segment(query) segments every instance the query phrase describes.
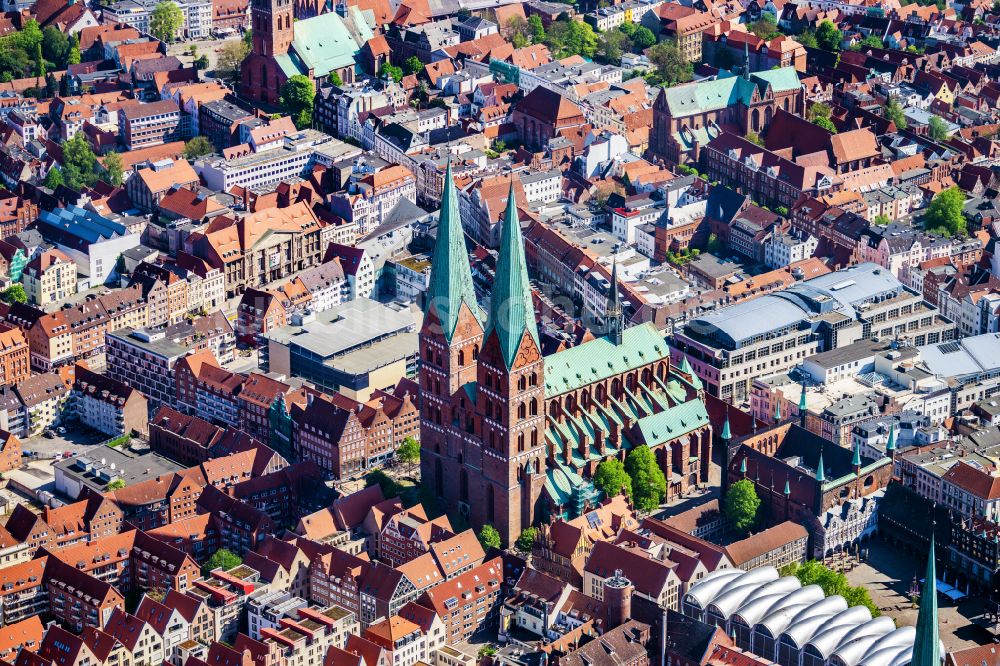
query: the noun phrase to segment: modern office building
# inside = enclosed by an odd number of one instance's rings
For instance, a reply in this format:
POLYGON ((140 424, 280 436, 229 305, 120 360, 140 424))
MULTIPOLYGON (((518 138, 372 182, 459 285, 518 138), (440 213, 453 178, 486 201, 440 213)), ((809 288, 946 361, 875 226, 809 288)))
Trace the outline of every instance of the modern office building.
POLYGON ((707 392, 719 398, 738 402, 748 398, 750 386, 755 377, 789 371, 817 352, 835 349, 863 339, 895 339, 919 346, 950 340, 955 334, 955 324, 942 316, 915 291, 905 286, 887 270, 873 263, 866 263, 795 284, 784 290, 709 312, 694 318, 681 331, 674 333, 672 356, 675 363, 686 357, 704 384, 707 392))

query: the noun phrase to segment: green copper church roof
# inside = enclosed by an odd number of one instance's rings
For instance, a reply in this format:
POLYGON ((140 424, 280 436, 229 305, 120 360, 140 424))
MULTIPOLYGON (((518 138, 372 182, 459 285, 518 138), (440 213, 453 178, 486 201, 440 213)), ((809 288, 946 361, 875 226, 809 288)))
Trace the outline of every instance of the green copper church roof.
POLYGON ((475 294, 469 261, 459 214, 459 207, 450 162, 447 167, 436 240, 432 256, 432 269, 430 285, 426 302, 428 311, 433 308, 441 323, 446 340, 450 343, 456 327, 461 305, 465 303, 476 317, 481 319, 481 312, 475 294))
POLYGON ((545 380, 546 396, 550 397, 562 394, 668 357, 669 351, 663 336, 649 322, 624 329, 621 345, 615 345, 604 336, 545 357, 545 380))
POLYGON ((802 84, 794 67, 789 66, 777 69, 752 73, 749 79, 726 72, 720 72, 719 78, 671 87, 664 90, 666 103, 673 116, 684 116, 719 110, 738 103, 749 104, 755 88, 759 88, 762 96, 769 84, 774 93, 784 92, 800 88, 802 84))
POLYGON ((496 331, 506 366, 510 368, 525 333, 530 334, 540 349, 540 344, 526 263, 523 239, 515 199, 512 180, 511 182, 498 251, 498 261, 491 297, 486 336, 496 331))
POLYGON ((694 399, 672 407, 666 410, 640 419, 637 424, 640 432, 649 446, 673 439, 698 429, 709 423, 708 417, 704 402, 699 399, 694 399))
POLYGON ((920 602, 911 661, 911 666, 941 666, 941 653, 938 623, 938 613, 936 585, 935 540, 932 532, 925 577, 920 596, 920 602))
POLYGON ((357 40, 352 35, 344 19, 335 12, 329 12, 317 16, 295 22, 294 29, 293 50, 308 70, 312 68, 314 77, 325 77, 333 70, 354 66, 355 62, 354 58, 360 47, 373 37, 372 31, 363 20, 353 17, 352 23, 358 34, 357 40))

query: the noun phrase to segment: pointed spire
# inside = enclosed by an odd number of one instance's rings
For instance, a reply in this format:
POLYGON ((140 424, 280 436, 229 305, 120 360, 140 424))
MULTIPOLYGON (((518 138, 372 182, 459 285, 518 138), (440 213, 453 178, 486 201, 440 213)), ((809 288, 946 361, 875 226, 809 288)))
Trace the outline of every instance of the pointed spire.
POLYGON ((894 426, 891 422, 886 447, 886 452, 891 456, 896 448, 894 426))
POLYGON ((618 287, 617 270, 617 260, 614 258, 610 281, 611 285, 609 291, 605 315, 605 325, 607 328, 607 337, 616 345, 622 344, 623 328, 623 311, 618 287))
POLYGON ((486 332, 487 338, 492 331, 496 331, 505 363, 510 368, 524 335, 529 334, 540 348, 539 340, 526 264, 524 246, 516 204, 512 179, 511 181, 501 235, 495 279, 491 296, 490 309, 486 332))
POLYGON ((935 544, 935 536, 932 528, 930 545, 924 583, 921 591, 918 617, 916 625, 916 633, 912 651, 911 666, 940 666, 941 661, 936 583, 935 544))
POLYGON ((806 386, 804 380, 801 385, 801 390, 799 402, 799 408, 800 414, 804 414, 806 410, 807 401, 806 392, 806 386))
POLYGON ((750 62, 748 42, 745 42, 745 54, 743 71, 743 75, 744 79, 749 80, 750 74, 750 62))
POLYGON ((457 195, 452 174, 451 163, 449 158, 446 172, 436 240, 432 256, 432 274, 426 304, 426 312, 434 310, 446 339, 450 343, 456 327, 462 303, 467 305, 477 320, 481 320, 481 313, 475 294, 470 266, 461 223, 457 195))
POLYGON ((725 442, 730 441, 732 436, 731 431, 729 416, 729 409, 727 405, 726 412, 726 416, 721 434, 721 439, 725 442))
POLYGON ((788 478, 786 475, 786 479, 784 487, 783 493, 786 497, 790 496, 791 493, 790 488, 790 483, 788 478))
POLYGON ((745 476, 747 472, 746 456, 741 459, 740 469, 740 473, 745 476))
POLYGON ((781 397, 776 395, 775 399, 774 422, 778 423, 782 420, 781 401, 781 397))
POLYGON ((822 451, 821 449, 817 466, 815 480, 821 483, 825 482, 825 477, 824 464, 822 451))
POLYGON ((853 449, 852 466, 858 469, 861 465, 860 446, 856 444, 853 449))

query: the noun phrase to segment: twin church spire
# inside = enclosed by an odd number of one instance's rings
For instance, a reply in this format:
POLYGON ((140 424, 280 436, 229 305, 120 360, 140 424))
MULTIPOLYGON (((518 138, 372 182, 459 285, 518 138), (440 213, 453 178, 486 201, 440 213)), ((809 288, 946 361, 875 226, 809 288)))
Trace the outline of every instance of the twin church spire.
MULTIPOLYGON (((496 271, 484 330, 486 339, 495 331, 505 364, 510 368, 525 335, 530 336, 540 351, 541 346, 536 320, 513 184, 511 180, 502 226, 496 271)), ((426 313, 436 316, 447 342, 451 343, 457 326, 462 305, 466 305, 479 322, 483 325, 483 316, 476 298, 459 211, 457 194, 449 161, 446 172, 437 236, 432 255, 432 270, 426 308, 426 313)), ((605 316, 608 336, 615 344, 621 344, 624 325, 622 307, 618 289, 616 262, 612 269, 611 282, 605 316)))

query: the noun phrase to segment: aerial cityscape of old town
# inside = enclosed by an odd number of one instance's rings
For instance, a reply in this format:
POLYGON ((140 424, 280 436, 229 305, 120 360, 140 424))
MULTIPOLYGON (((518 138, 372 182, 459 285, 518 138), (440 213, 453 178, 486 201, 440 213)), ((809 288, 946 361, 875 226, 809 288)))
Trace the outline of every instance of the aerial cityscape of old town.
POLYGON ((1000 666, 1000 0, 0 0, 0 666, 1000 666))

